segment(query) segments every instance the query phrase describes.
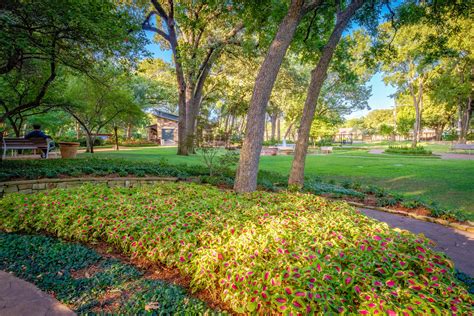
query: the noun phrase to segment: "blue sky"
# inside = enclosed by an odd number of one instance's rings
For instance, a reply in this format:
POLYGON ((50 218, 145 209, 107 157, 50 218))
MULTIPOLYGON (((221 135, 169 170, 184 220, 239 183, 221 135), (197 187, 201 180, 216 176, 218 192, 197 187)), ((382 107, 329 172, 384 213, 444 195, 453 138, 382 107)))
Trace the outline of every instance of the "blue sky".
MULTIPOLYGON (((383 82, 381 73, 376 73, 373 77, 369 82, 368 85, 372 86, 372 94, 368 101, 371 110, 376 109, 383 109, 392 108, 394 105, 394 100, 389 96, 395 92, 395 89, 392 87, 387 85, 383 82)), ((172 56, 170 50, 162 50, 157 43, 153 43, 153 37, 154 33, 150 32, 146 32, 148 37, 151 42, 147 47, 147 48, 155 58, 160 58, 168 62, 171 62, 172 56)), ((361 117, 368 113, 370 110, 361 110, 352 113, 345 118, 356 118, 361 117)))

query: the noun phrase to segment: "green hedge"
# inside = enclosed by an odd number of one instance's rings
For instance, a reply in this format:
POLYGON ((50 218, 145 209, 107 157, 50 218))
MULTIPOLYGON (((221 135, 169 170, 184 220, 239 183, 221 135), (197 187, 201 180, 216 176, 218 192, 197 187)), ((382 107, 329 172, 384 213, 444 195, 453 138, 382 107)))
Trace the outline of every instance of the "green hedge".
POLYGON ((129 161, 118 159, 107 159, 85 158, 83 159, 65 159, 43 160, 8 160, 0 163, 0 181, 4 181, 16 179, 56 178, 62 176, 69 176, 76 177, 89 175, 94 176, 116 175, 119 176, 137 176, 141 177, 146 175, 153 176, 164 176, 187 177, 197 175, 206 174, 207 170, 203 167, 182 165, 178 166, 169 164, 165 161, 158 161, 155 163, 129 161))
POLYGON ((413 147, 403 146, 389 146, 389 148, 385 150, 385 153, 401 154, 410 155, 424 155, 428 156, 433 155, 431 151, 426 149, 425 150, 423 146, 418 146, 414 148, 413 147))
POLYGON ((11 231, 45 231, 60 237, 89 243, 103 241, 131 256, 177 268, 190 278, 192 289, 207 289, 237 312, 283 313, 350 313, 371 314, 377 312, 383 314, 438 314, 452 311, 460 314, 472 312, 473 298, 456 278, 452 262, 443 254, 431 250, 428 239, 403 231, 390 229, 386 224, 368 218, 342 202, 334 202, 309 194, 284 192, 278 193, 257 192, 250 194, 238 195, 209 186, 181 183, 169 183, 161 185, 129 189, 90 185, 73 189, 60 189, 33 195, 10 194, 0 201, 0 229, 11 231))

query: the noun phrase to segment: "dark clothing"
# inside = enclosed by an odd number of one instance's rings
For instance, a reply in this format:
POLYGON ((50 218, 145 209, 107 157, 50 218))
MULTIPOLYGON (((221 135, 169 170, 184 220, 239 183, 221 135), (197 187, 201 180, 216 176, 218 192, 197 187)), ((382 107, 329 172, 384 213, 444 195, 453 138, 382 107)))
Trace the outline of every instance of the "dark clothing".
POLYGON ((47 138, 51 138, 45 134, 40 130, 34 130, 30 132, 25 136, 25 139, 34 138, 42 138, 46 139, 47 138))
MULTIPOLYGON (((51 137, 45 134, 45 133, 40 130, 34 130, 30 132, 23 138, 27 139, 32 138, 41 138, 45 139, 50 138, 51 140, 51 137)), ((55 147, 54 142, 50 141, 48 144, 49 150, 53 149, 55 147)), ((42 149, 40 150, 44 153, 41 156, 42 158, 46 158, 46 155, 48 151, 47 149, 42 149)))

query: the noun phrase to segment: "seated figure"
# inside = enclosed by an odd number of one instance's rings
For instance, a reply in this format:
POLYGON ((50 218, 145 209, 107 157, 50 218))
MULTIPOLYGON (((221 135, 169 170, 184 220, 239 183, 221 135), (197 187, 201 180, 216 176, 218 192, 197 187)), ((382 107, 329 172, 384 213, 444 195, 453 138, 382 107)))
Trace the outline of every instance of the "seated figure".
MULTIPOLYGON (((25 137, 25 139, 36 138, 38 138, 49 139, 48 143, 49 151, 53 149, 55 145, 50 136, 45 134, 41 129, 41 126, 38 124, 33 124, 33 131, 29 132, 25 137)), ((43 158, 47 158, 47 154, 48 150, 46 149, 42 149, 42 152, 41 157, 43 158)))

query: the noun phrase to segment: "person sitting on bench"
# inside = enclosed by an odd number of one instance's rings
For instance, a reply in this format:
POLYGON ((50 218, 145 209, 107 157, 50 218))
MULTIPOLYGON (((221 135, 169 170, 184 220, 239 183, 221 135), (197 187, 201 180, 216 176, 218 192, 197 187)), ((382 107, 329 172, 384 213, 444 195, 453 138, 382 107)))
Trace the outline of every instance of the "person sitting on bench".
MULTIPOLYGON (((42 131, 41 130, 41 126, 38 124, 33 124, 33 131, 29 132, 24 138, 27 139, 34 138, 53 139, 48 135, 47 135, 42 131)), ((49 150, 53 149, 55 146, 53 141, 49 141, 48 144, 49 150)), ((42 158, 46 158, 47 151, 46 149, 42 149, 41 159, 42 158)))

